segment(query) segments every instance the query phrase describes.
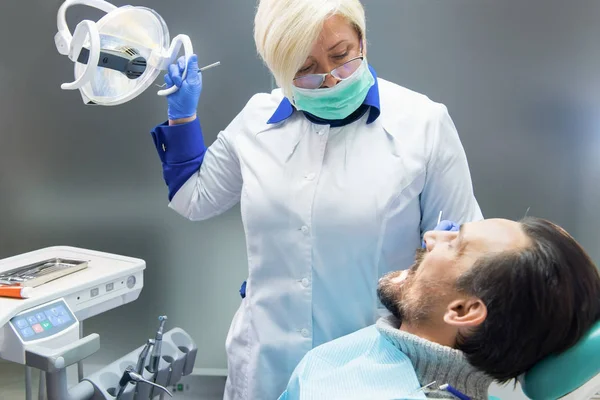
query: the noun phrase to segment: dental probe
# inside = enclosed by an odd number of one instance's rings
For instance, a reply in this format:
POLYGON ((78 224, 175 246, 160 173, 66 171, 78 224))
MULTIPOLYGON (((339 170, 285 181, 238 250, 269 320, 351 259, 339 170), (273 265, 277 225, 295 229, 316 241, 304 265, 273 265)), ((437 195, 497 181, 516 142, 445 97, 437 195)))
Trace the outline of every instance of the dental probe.
MULTIPOLYGON (((214 63, 198 69, 198 72, 203 72, 209 69, 216 67, 220 65, 220 61, 214 63)), ((156 86, 161 88, 167 85, 165 83, 161 85, 156 84, 156 86)))

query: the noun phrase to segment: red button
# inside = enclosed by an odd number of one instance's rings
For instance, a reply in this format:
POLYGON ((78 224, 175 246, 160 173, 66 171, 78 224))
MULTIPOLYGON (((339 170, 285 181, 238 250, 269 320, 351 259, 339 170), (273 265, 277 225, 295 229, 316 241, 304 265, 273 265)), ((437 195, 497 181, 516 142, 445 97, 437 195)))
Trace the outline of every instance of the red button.
POLYGON ((36 324, 32 326, 32 328, 36 333, 40 333, 44 331, 43 327, 39 324, 36 324))

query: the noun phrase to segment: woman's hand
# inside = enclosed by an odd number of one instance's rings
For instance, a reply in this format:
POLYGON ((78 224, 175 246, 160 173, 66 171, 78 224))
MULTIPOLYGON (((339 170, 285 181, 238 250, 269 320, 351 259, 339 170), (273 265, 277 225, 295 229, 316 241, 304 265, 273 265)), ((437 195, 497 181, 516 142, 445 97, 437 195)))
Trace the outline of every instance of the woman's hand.
POLYGON ((447 220, 443 220, 432 230, 437 231, 458 231, 460 227, 459 225, 454 222, 447 220))
POLYGON ((197 55, 192 55, 188 60, 187 76, 183 81, 182 76, 185 66, 184 57, 179 57, 178 62, 169 66, 168 73, 163 77, 168 87, 177 86, 179 89, 174 93, 167 96, 169 125, 174 125, 193 121, 196 117, 197 108, 202 88, 202 78, 198 68, 197 55))

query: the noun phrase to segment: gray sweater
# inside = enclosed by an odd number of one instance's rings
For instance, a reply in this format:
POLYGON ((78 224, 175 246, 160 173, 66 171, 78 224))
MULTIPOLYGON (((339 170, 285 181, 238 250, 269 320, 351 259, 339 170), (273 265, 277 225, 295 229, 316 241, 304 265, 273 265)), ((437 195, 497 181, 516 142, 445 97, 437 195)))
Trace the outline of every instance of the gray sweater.
POLYGON ((376 324, 378 331, 391 342, 410 359, 415 369, 418 380, 424 386, 434 381, 437 383, 424 390, 427 398, 454 398, 450 393, 436 389, 445 383, 450 385, 474 400, 487 400, 489 387, 493 379, 470 365, 461 351, 437 344, 408 333, 399 330, 400 322, 393 316, 379 318, 376 324))

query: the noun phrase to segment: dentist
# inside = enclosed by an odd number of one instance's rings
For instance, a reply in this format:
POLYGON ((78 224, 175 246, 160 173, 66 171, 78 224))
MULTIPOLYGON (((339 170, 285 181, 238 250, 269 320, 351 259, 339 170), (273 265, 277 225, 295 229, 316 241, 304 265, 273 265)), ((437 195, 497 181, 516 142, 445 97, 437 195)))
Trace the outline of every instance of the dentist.
POLYGON ((196 112, 202 86, 195 55, 190 59, 187 78, 182 81, 183 61, 171 66, 165 80, 168 86, 177 85, 180 89, 168 97, 168 122, 155 127, 152 132, 169 192, 170 207, 189 220, 200 221, 219 215, 240 201, 248 255, 248 280, 241 286, 242 302, 233 320, 226 342, 228 370, 225 399, 274 400, 283 392, 294 369, 306 353, 314 347, 373 324, 378 317, 377 282, 387 272, 410 267, 424 232, 435 228, 440 210, 458 224, 483 218, 473 191, 467 159, 454 125, 445 107, 421 95, 378 77, 368 61, 364 10, 359 0, 260 0, 255 20, 255 40, 258 51, 275 78, 280 89, 254 95, 236 117, 207 148, 196 112))

